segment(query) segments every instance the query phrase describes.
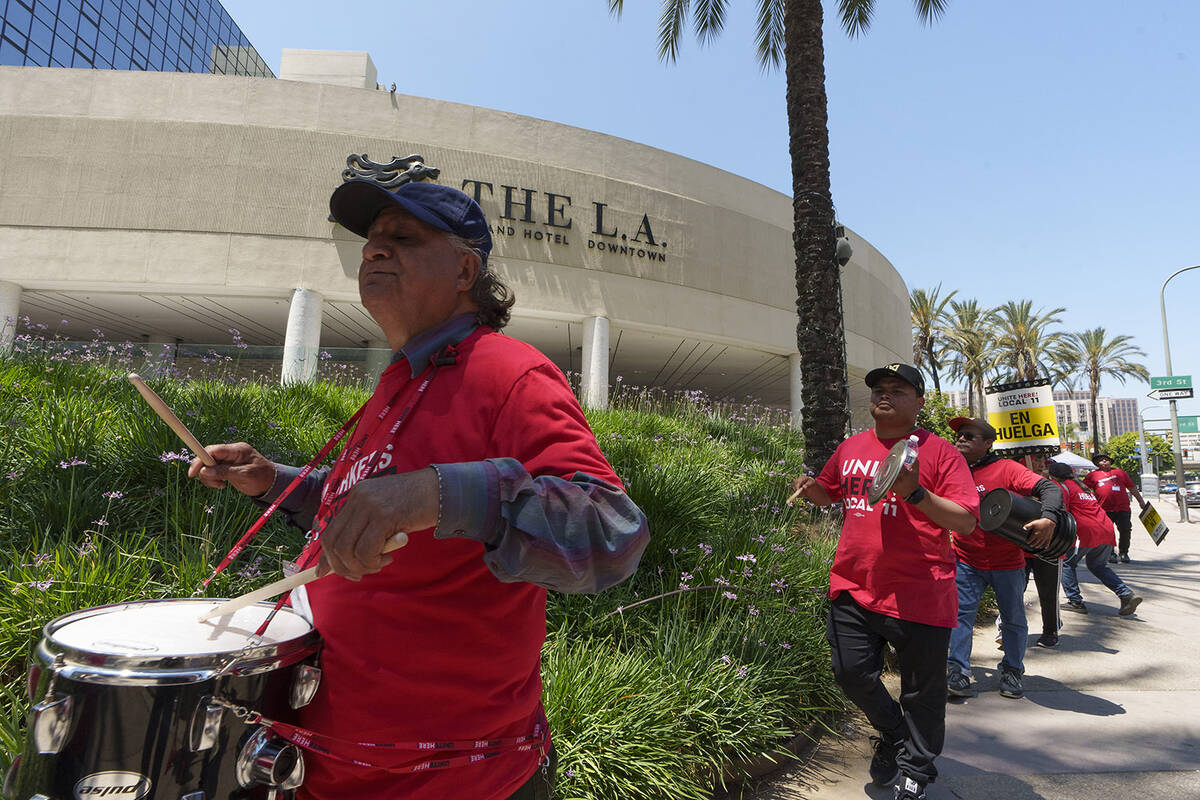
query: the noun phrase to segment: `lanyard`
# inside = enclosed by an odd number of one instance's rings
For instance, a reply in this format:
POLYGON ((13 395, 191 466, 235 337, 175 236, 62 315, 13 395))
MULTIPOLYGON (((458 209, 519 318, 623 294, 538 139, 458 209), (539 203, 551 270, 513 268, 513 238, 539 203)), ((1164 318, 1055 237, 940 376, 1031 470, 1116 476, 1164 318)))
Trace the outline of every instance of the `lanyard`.
MULTIPOLYGON (((342 440, 352 428, 356 427, 370 401, 368 400, 330 439, 317 455, 301 471, 237 542, 195 592, 198 596, 215 577, 227 568, 245 549, 250 542, 261 530, 269 518, 289 495, 342 440)), ((404 408, 389 432, 393 436, 424 394, 437 370, 436 364, 429 367, 422 382, 417 391, 404 408)), ((339 456, 327 480, 323 495, 328 495, 330 483, 340 465, 356 461, 368 436, 364 435, 348 455, 345 451, 339 456)), ((376 423, 385 419, 403 388, 401 386, 376 416, 376 423)), ((309 539, 315 541, 329 520, 322 520, 319 530, 310 531, 309 539)), ((316 552, 320 551, 316 548, 312 548, 316 552)))

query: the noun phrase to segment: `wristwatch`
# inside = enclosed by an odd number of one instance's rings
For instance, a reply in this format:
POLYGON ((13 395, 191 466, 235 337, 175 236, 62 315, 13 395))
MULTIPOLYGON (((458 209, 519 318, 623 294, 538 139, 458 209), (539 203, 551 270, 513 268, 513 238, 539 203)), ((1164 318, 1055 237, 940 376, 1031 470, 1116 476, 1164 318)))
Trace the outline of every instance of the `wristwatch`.
POLYGON ((919 503, 927 496, 927 491, 924 487, 918 486, 911 494, 904 498, 905 502, 914 505, 919 503))

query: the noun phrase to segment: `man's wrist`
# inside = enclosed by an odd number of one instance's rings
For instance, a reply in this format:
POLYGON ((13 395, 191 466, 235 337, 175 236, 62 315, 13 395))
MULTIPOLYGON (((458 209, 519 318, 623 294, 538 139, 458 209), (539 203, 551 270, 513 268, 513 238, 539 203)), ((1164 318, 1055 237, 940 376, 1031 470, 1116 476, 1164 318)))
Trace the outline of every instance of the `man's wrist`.
POLYGON ((918 504, 924 500, 928 494, 927 490, 923 486, 918 486, 915 490, 904 498, 905 502, 914 505, 918 504))

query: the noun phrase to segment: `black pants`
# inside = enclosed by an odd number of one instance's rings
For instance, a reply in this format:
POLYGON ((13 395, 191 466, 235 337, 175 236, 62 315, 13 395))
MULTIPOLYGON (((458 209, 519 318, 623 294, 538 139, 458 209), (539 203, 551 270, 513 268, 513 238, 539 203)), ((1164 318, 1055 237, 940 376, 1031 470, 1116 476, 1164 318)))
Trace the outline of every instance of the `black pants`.
POLYGON ((863 608, 843 591, 832 602, 827 625, 827 636, 831 649, 834 676, 848 698, 859 707, 872 725, 891 741, 903 741, 905 745, 897 756, 897 763, 903 774, 927 784, 938 776, 933 761, 943 748, 945 735, 946 663, 951 629, 894 619, 863 608), (880 678, 883 667, 884 648, 890 642, 898 656, 901 684, 899 702, 888 693, 880 678))
POLYGON ((517 791, 510 795, 509 800, 548 800, 552 798, 557 758, 552 746, 549 754, 550 764, 545 767, 539 766, 535 772, 517 791))
POLYGON ((1131 510, 1124 510, 1122 511, 1108 511, 1107 515, 1112 520, 1115 525, 1119 535, 1118 540, 1118 553, 1122 556, 1127 556, 1129 551, 1132 527, 1131 524, 1131 510))
POLYGON ((1060 584, 1061 560, 1051 563, 1039 558, 1026 558, 1026 586, 1031 573, 1035 583, 1041 609, 1042 629, 1043 634, 1057 634, 1059 627, 1058 589, 1060 584))

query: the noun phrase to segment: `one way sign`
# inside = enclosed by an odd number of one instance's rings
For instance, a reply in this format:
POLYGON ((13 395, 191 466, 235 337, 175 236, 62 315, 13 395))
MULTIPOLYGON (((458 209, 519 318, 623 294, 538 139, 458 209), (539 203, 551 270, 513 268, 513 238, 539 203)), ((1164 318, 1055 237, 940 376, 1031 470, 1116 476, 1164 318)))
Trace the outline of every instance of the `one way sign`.
POLYGON ((1190 399, 1194 397, 1194 391, 1191 387, 1180 389, 1157 389, 1147 394, 1149 398, 1157 400, 1167 400, 1190 399))

